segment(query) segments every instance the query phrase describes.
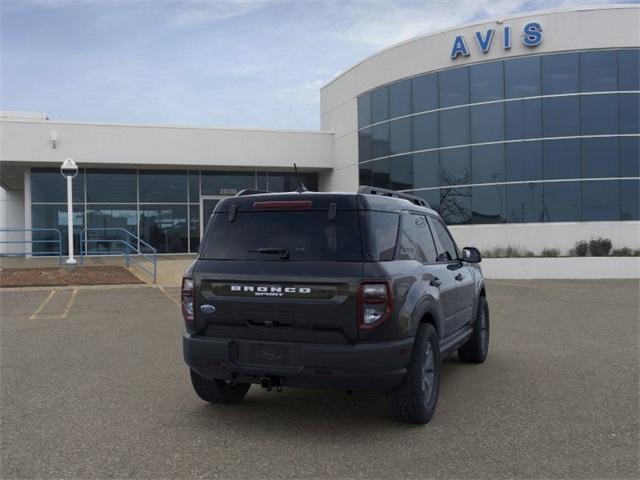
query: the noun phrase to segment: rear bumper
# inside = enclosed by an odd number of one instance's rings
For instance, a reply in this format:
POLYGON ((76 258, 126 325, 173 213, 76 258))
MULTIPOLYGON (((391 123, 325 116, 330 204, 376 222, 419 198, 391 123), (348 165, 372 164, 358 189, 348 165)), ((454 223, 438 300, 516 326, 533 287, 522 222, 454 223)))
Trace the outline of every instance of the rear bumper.
POLYGON ((260 379, 266 376, 277 378, 285 386, 313 388, 327 388, 369 392, 386 392, 398 386, 404 378, 413 345, 413 338, 382 342, 364 342, 353 345, 270 342, 199 336, 193 336, 186 333, 183 337, 184 358, 189 367, 204 378, 231 380, 246 383, 260 383, 260 379), (263 360, 256 359, 256 352, 263 360))

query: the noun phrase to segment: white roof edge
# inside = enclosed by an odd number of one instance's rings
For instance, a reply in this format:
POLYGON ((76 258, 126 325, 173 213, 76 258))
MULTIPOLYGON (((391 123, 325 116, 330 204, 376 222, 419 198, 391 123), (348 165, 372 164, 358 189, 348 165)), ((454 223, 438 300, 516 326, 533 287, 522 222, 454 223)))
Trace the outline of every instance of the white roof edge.
POLYGON ((41 119, 39 118, 6 118, 0 117, 0 123, 26 123, 24 124, 39 123, 50 125, 104 126, 129 128, 133 127, 140 128, 158 128, 181 129, 221 131, 256 132, 279 133, 285 134, 290 133, 330 135, 335 135, 332 131, 293 129, 274 129, 252 128, 228 127, 201 126, 189 125, 159 124, 141 124, 125 123, 103 122, 62 121, 41 119))
POLYGON ((503 17, 490 17, 481 20, 455 26, 416 36, 391 45, 383 48, 369 55, 320 87, 321 91, 367 61, 385 52, 421 40, 425 38, 468 28, 475 26, 498 21, 505 21, 538 15, 548 15, 553 14, 575 12, 599 10, 610 10, 631 8, 640 10, 640 4, 624 3, 619 4, 603 4, 574 7, 567 7, 523 12, 503 17))

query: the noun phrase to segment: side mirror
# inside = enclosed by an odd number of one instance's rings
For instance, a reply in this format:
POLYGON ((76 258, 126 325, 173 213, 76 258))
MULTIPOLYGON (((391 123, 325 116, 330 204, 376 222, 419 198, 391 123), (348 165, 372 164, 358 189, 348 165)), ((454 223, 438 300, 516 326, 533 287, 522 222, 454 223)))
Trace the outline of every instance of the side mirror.
POLYGON ((473 247, 465 247, 463 250, 463 261, 470 263, 481 263, 481 256, 480 252, 477 248, 473 247))

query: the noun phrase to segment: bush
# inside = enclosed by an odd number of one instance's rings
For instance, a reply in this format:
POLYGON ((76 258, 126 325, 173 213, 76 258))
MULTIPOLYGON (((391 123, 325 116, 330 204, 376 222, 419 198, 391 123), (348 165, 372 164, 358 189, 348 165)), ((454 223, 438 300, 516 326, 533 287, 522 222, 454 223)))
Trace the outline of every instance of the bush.
POLYGON ((524 250, 518 247, 512 246, 505 247, 494 247, 491 249, 481 252, 482 257, 489 258, 512 258, 533 257, 535 256, 534 252, 528 250, 524 250))
POLYGON ((626 247, 624 247, 619 249, 615 249, 611 252, 612 256, 629 257, 631 257, 640 256, 640 249, 633 249, 626 247))
POLYGON ((551 248, 547 248, 543 249, 540 256, 543 257, 559 257, 561 253, 559 249, 551 248))
POLYGON ((582 257, 586 256, 589 250, 589 243, 586 241, 580 241, 578 242, 577 242, 574 249, 575 255, 582 257))
POLYGON ((589 243, 589 249, 592 255, 597 257, 608 256, 612 248, 612 243, 610 239, 598 237, 593 239, 589 243))

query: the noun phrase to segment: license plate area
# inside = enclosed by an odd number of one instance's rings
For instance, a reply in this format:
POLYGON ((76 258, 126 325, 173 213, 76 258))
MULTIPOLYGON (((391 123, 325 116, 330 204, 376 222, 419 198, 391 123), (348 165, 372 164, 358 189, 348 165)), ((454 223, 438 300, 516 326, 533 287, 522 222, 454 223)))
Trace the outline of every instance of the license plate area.
POLYGON ((283 344, 267 342, 238 342, 236 350, 236 362, 241 364, 265 366, 290 367, 293 366, 292 357, 292 350, 291 346, 287 344, 283 344))

